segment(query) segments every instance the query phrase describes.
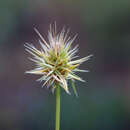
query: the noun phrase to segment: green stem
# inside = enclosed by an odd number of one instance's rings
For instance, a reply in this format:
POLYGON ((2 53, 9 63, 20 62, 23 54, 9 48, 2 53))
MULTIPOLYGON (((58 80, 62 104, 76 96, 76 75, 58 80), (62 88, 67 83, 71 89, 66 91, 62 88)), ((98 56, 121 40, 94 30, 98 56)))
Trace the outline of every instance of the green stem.
POLYGON ((60 86, 58 84, 56 87, 56 125, 55 123, 56 127, 55 125, 55 130, 60 130, 60 86))

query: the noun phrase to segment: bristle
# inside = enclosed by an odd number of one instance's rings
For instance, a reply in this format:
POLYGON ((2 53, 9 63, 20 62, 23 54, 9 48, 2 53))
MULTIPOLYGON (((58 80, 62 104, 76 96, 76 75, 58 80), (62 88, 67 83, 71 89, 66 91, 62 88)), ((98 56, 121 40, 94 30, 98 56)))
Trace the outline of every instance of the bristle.
MULTIPOLYGON (((66 32, 64 27, 61 31, 62 32, 57 33, 57 30, 56 23, 55 21, 54 25, 50 25, 50 29, 48 32, 48 44, 36 28, 34 28, 35 31, 38 35, 40 37, 39 42, 41 49, 39 50, 32 44, 27 43, 23 46, 25 46, 25 50, 31 54, 33 58, 29 58, 30 60, 36 64, 36 68, 32 70, 28 71, 26 71, 26 73, 39 75, 43 75, 36 81, 44 82, 42 86, 42 87, 45 86, 52 88, 52 91, 56 90, 55 89, 55 84, 59 84, 68 94, 70 94, 67 83, 70 79, 74 81, 74 80, 78 80, 83 82, 85 81, 78 76, 74 74, 77 72, 89 72, 86 70, 82 70, 78 69, 79 65, 88 60, 92 57, 92 55, 79 59, 75 60, 71 60, 78 57, 76 54, 77 54, 79 45, 77 45, 73 48, 72 49, 72 44, 76 38, 77 35, 75 35, 72 39, 69 35, 69 28, 66 32)), ((72 86, 75 93, 77 95, 76 89, 72 86)))

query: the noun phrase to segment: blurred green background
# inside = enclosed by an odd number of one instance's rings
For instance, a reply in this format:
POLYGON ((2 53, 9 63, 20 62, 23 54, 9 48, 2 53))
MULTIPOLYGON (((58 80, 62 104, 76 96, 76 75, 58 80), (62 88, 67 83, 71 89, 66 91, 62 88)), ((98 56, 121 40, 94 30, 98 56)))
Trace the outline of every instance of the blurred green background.
POLYGON ((41 87, 40 83, 35 81, 38 77, 31 75, 25 75, 24 72, 33 68, 32 62, 31 62, 26 58, 30 56, 24 49, 24 42, 32 42, 35 46, 39 46, 38 41, 38 37, 32 28, 36 27, 47 39, 47 33, 50 23, 56 21, 59 29, 61 29, 65 24, 67 28, 71 27, 71 35, 78 33, 78 37, 73 45, 79 44, 80 48, 78 56, 83 57, 90 54, 94 55, 90 60, 82 65, 81 68, 86 68, 90 70, 90 73, 80 74, 86 81, 86 83, 75 82, 79 95, 78 99, 75 97, 70 86, 71 96, 67 95, 62 89, 61 106, 61 130, 130 130, 130 0, 51 0, 24 0, 20 1, 16 0, 1 0, 0 3, 0 130, 54 130, 55 126, 55 95, 46 89, 41 87))

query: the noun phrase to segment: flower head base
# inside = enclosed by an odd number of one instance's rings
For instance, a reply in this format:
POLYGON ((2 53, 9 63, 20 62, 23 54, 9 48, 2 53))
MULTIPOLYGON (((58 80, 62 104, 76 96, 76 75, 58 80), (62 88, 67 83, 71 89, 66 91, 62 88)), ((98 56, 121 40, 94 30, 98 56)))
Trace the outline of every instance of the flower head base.
POLYGON ((54 27, 53 28, 50 24, 50 29, 48 32, 48 40, 50 41, 46 42, 45 40, 38 31, 39 30, 35 29, 36 32, 39 36, 40 37, 39 42, 41 46, 41 50, 36 49, 32 44, 31 44, 26 43, 25 45, 27 53, 28 52, 34 57, 29 59, 36 63, 36 68, 33 70, 27 71, 26 73, 41 75, 41 78, 37 80, 43 82, 44 81, 43 87, 44 86, 51 87, 53 91, 54 91, 58 83, 61 87, 63 87, 66 92, 69 93, 67 82, 69 79, 74 80, 84 81, 79 76, 75 75, 75 72, 79 71, 80 72, 87 72, 86 70, 82 70, 78 69, 78 66, 89 59, 92 55, 79 59, 75 60, 73 59, 77 58, 76 54, 78 50, 78 45, 77 45, 73 48, 71 48, 71 46, 76 37, 75 35, 73 38, 68 37, 69 30, 65 31, 64 27, 60 33, 57 33, 56 28, 56 23, 54 27))

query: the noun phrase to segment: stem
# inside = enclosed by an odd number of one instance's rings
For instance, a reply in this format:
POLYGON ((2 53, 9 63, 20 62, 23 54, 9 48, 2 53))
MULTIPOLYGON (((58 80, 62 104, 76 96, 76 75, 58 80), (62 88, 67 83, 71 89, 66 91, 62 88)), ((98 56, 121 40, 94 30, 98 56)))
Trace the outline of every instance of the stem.
POLYGON ((56 87, 56 125, 55 123, 56 127, 55 125, 55 130, 60 130, 60 86, 58 84, 56 87))

